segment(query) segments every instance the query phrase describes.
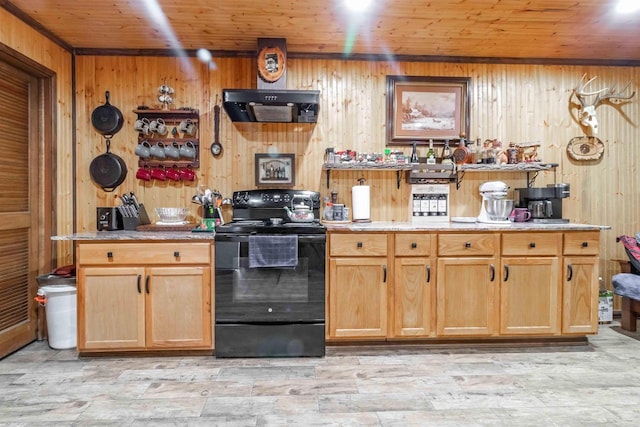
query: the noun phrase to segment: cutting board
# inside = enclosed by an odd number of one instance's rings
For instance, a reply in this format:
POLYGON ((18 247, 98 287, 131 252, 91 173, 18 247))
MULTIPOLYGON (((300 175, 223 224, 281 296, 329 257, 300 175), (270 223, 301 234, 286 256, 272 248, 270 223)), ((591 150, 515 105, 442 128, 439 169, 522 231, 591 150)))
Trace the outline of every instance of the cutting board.
POLYGON ((137 231, 155 231, 159 232, 172 231, 190 231, 197 225, 189 223, 189 224, 164 225, 149 224, 143 225, 138 225, 136 228, 137 231))

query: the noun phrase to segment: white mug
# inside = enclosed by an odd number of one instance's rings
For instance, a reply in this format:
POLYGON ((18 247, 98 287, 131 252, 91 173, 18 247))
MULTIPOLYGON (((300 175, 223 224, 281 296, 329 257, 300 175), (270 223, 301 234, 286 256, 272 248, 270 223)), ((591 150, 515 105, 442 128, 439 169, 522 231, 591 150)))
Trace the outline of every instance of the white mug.
POLYGON ((168 129, 163 119, 161 117, 150 122, 149 126, 149 130, 153 133, 155 133, 159 135, 165 135, 168 133, 168 129))
POLYGON ((138 119, 134 124, 134 129, 138 132, 147 135, 150 133, 149 130, 150 121, 146 118, 141 118, 143 119, 138 119))
POLYGON ((190 120, 192 119, 187 119, 179 123, 179 131, 192 136, 195 136, 197 130, 197 126, 190 120))

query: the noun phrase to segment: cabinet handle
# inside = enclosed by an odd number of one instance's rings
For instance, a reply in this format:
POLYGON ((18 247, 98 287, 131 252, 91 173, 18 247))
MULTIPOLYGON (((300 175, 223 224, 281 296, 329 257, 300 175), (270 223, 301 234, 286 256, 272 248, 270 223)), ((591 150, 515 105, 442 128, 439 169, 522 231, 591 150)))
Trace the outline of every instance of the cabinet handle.
POLYGON ((411 244, 411 248, 414 249, 418 248, 417 247, 417 243, 416 242, 412 242, 411 244))
POLYGON ((581 246, 584 248, 588 247, 588 242, 584 241, 586 242, 582 242, 581 246))
POLYGON ((107 258, 113 258, 113 252, 109 251, 108 253, 107 251, 107 258))
POLYGON ((178 251, 174 251, 173 256, 177 258, 180 257, 180 252, 178 251))
POLYGON ((383 265, 383 283, 386 283, 387 279, 387 270, 386 265, 383 265))
POLYGON ((567 275, 568 273, 567 282, 568 282, 572 280, 573 272, 572 265, 569 264, 567 267, 567 275))
POLYGON ((492 283, 495 279, 495 267, 492 263, 490 266, 491 276, 490 280, 492 283))
POLYGON ((137 278, 137 288, 139 295, 141 292, 141 275, 138 275, 137 278))
POLYGON ((509 275, 509 267, 510 266, 506 265, 504 267, 505 273, 503 282, 504 280, 504 282, 508 281, 509 275))
POLYGON ((464 246, 466 247, 464 248, 471 248, 471 244, 470 242, 466 242, 464 246))
POLYGON ((150 277, 151 276, 147 275, 145 281, 145 290, 148 295, 149 293, 149 285, 150 277))
POLYGON ((431 273, 430 265, 427 265, 426 268, 427 275, 426 282, 429 283, 430 283, 431 273))
POLYGON ((357 242, 357 248, 362 248, 363 246, 362 242, 357 242))
POLYGON ((535 242, 531 242, 530 244, 529 242, 529 247, 531 248, 535 248, 536 246, 535 242))

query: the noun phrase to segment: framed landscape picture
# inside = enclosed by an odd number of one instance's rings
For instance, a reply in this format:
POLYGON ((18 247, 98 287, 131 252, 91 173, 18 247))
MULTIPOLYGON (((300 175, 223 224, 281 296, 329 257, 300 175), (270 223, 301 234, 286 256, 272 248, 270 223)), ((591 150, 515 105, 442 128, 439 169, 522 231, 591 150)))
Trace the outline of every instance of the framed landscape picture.
POLYGON ((442 142, 447 139, 452 140, 458 140, 463 133, 465 138, 469 138, 469 109, 470 85, 471 77, 433 77, 411 76, 387 76, 387 119, 386 124, 388 145, 406 145, 417 141, 425 144, 430 138, 437 142, 442 142))

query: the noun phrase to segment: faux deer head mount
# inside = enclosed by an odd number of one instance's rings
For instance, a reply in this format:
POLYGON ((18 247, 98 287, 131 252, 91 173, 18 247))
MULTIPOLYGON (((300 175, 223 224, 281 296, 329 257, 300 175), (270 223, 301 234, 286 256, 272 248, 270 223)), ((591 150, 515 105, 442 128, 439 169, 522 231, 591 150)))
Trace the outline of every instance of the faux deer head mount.
POLYGON ((635 96, 635 90, 629 95, 624 94, 630 86, 630 81, 620 92, 616 93, 614 85, 610 88, 604 88, 590 93, 585 90, 587 86, 597 78, 597 75, 585 82, 586 74, 584 74, 579 83, 575 88, 573 92, 580 103, 578 114, 579 122, 585 127, 589 129, 592 135, 598 134, 598 123, 596 115, 596 108, 603 104, 616 105, 635 96), (595 96, 595 99, 590 104, 586 99, 591 96, 595 96))

